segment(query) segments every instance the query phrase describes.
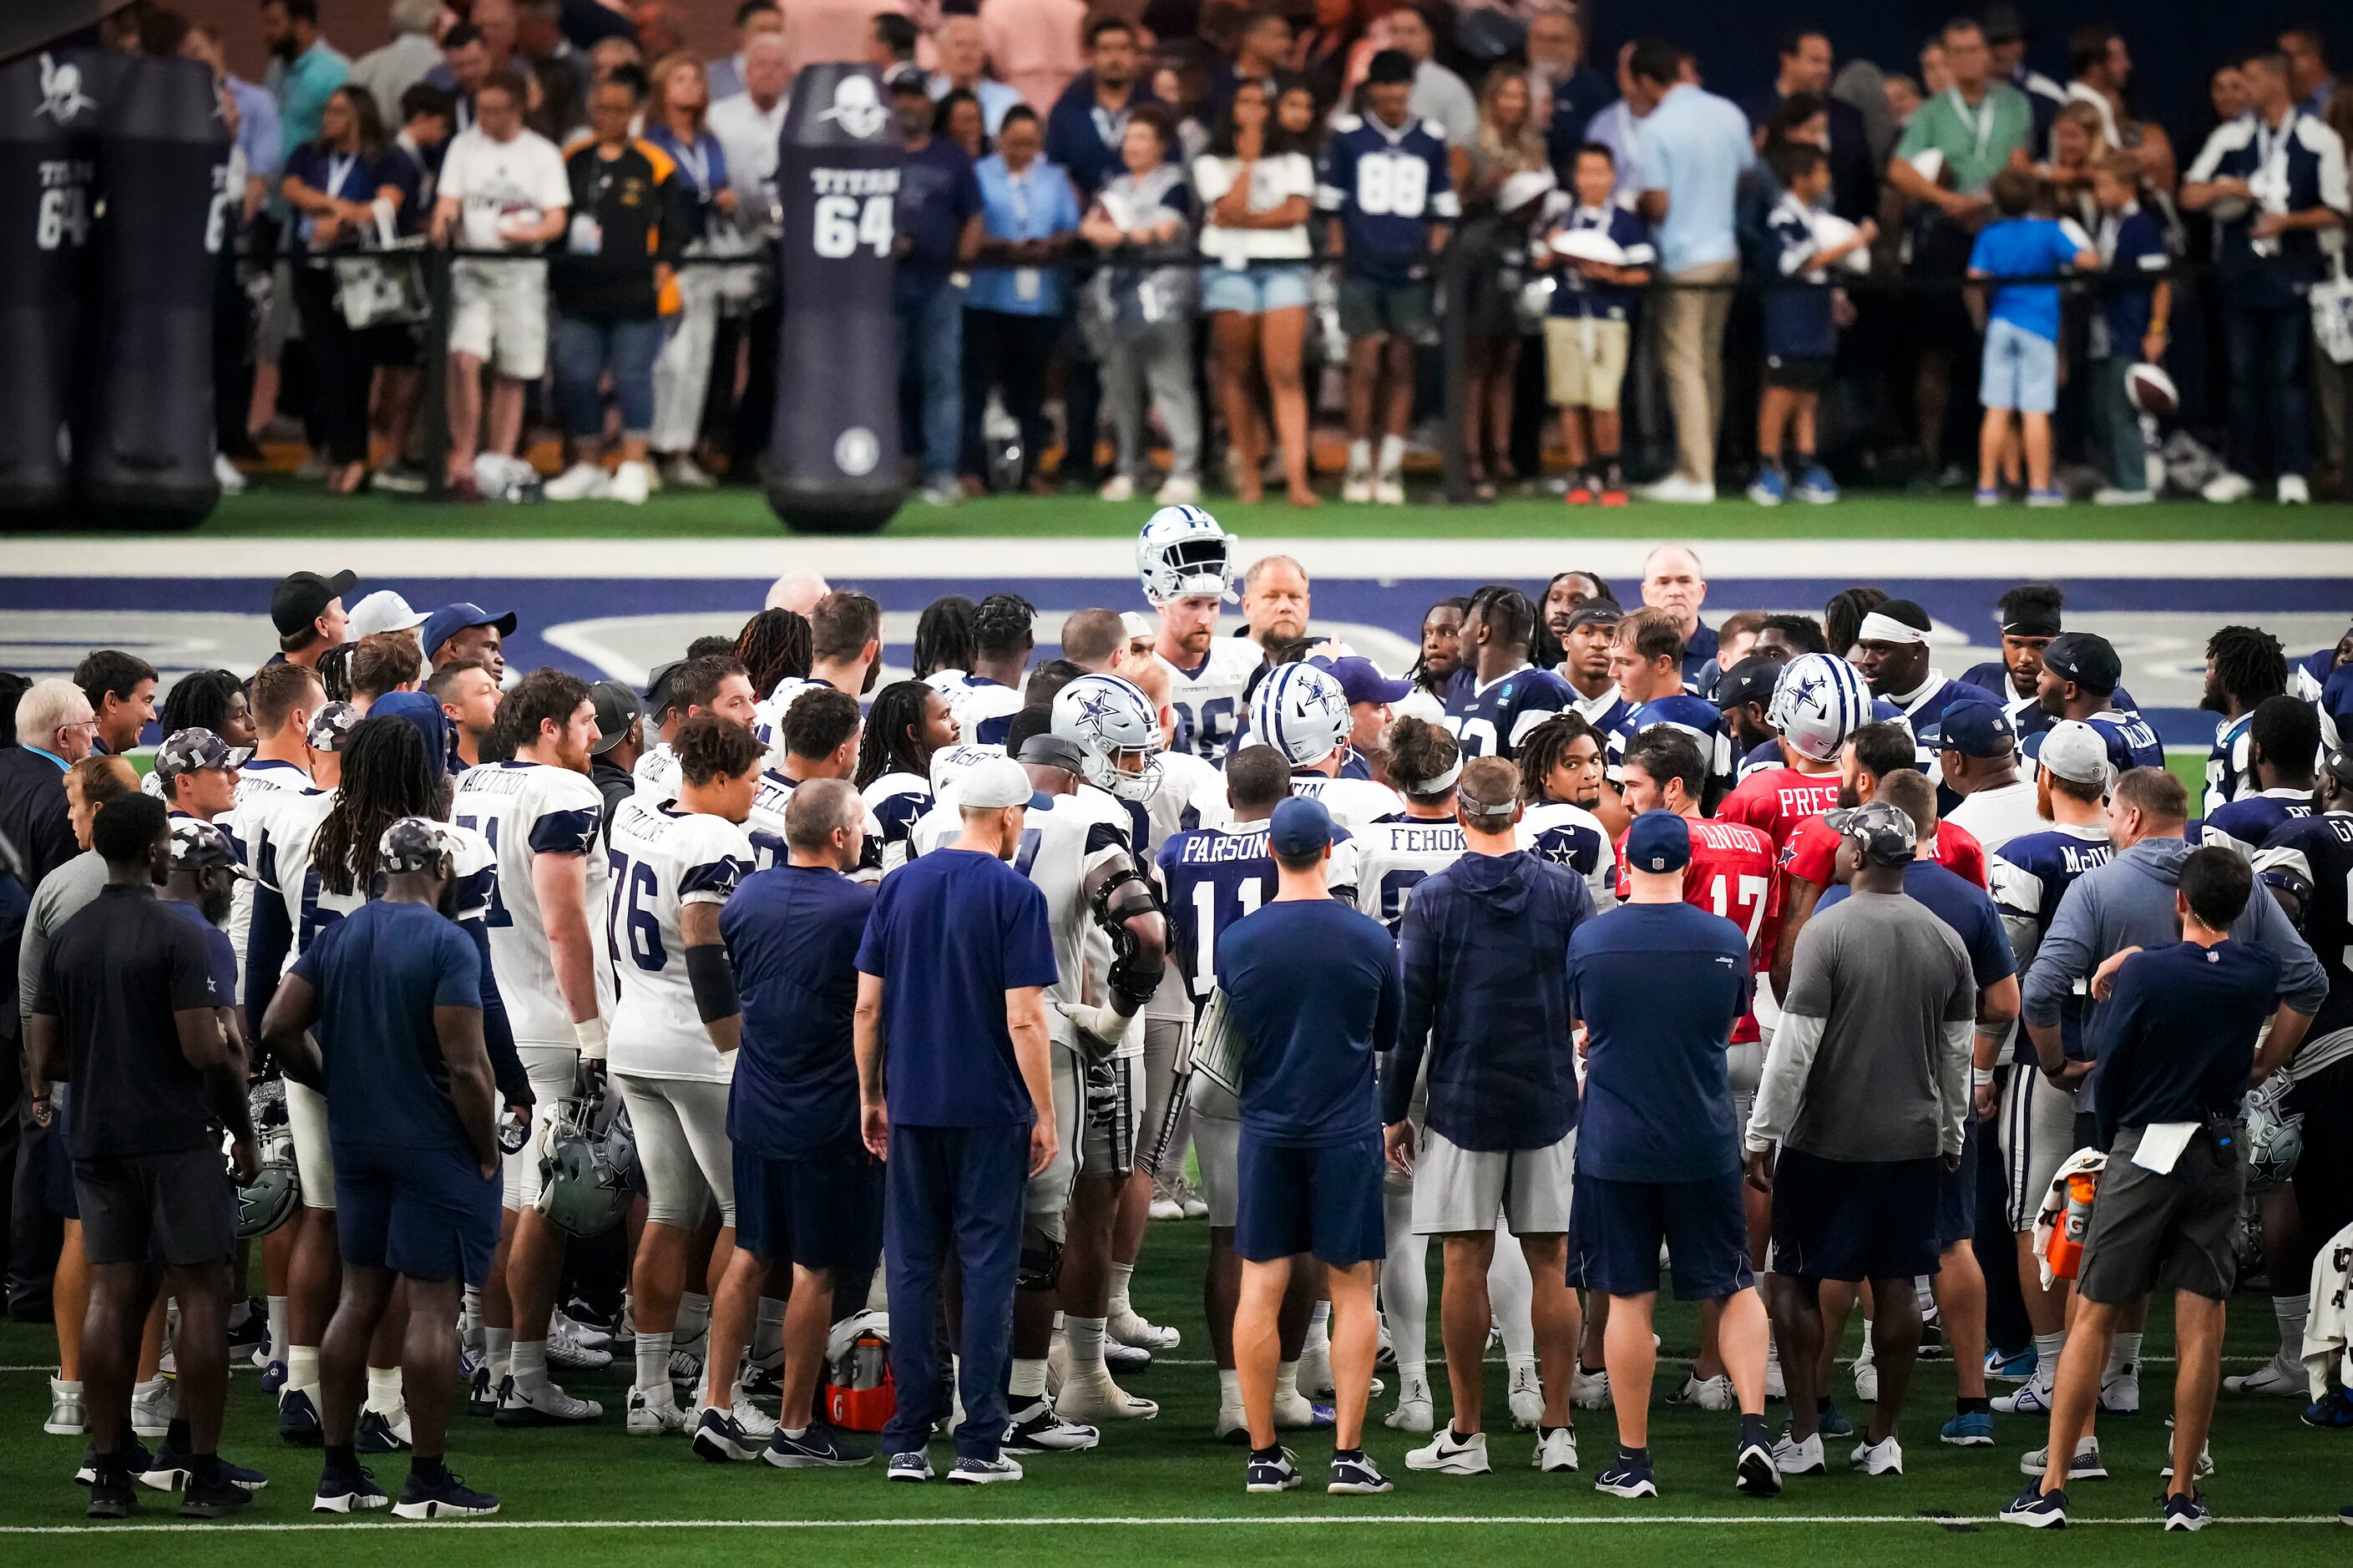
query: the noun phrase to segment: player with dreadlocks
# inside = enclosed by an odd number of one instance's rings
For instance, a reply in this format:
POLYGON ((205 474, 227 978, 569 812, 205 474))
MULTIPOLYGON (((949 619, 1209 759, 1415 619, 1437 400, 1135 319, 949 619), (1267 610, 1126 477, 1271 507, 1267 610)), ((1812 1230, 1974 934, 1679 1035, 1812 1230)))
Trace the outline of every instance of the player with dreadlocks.
POLYGON ((1519 828, 1521 847, 1578 873, 1586 881, 1599 910, 1614 906, 1615 858, 1610 833, 1599 816, 1606 795, 1603 738, 1583 716, 1570 710, 1546 719, 1527 733, 1518 754, 1525 812, 1519 828))
POLYGON ((973 601, 962 595, 946 595, 934 601, 920 613, 915 629, 912 658, 914 679, 930 681, 935 676, 959 676, 969 670, 974 656, 972 621, 976 607, 973 601))
POLYGON ((2265 699, 2285 692, 2290 673, 2282 642, 2258 627, 2231 624, 2217 630, 2207 642, 2205 686, 2200 707, 2221 715, 2207 764, 2201 815, 2212 815, 2219 807, 2257 789, 2250 754, 2253 711, 2265 699))
POLYGON ((945 696, 922 680, 902 680, 887 685, 876 693, 863 728, 854 781, 872 817, 881 824, 882 865, 886 874, 908 858, 908 833, 916 820, 934 805, 929 772, 934 753, 958 742, 960 727, 945 696))
POLYGON ((1440 600, 1429 607, 1421 620, 1419 649, 1406 676, 1413 689, 1393 708, 1398 717, 1412 717, 1441 724, 1450 680, 1461 666, 1459 641, 1460 627, 1470 600, 1459 595, 1440 600))
POLYGON ((167 736, 191 727, 210 730, 232 748, 253 748, 257 738, 249 700, 240 679, 228 669, 195 670, 177 680, 164 701, 159 717, 162 733, 167 736))
MULTIPOLYGON (((970 626, 970 662, 965 669, 941 668, 926 679, 947 698, 965 741, 984 744, 1003 745, 1012 716, 1024 706, 1023 676, 1034 646, 1032 625, 1036 613, 1034 606, 1019 595, 1003 593, 988 595, 973 610, 970 626)), ((919 639, 917 665, 920 669, 923 652, 919 639)))
POLYGON ((775 691, 779 683, 787 679, 805 679, 809 675, 813 658, 811 625, 806 617, 789 609, 773 608, 762 611, 746 622, 733 646, 733 656, 744 666, 754 693, 764 697, 775 691))

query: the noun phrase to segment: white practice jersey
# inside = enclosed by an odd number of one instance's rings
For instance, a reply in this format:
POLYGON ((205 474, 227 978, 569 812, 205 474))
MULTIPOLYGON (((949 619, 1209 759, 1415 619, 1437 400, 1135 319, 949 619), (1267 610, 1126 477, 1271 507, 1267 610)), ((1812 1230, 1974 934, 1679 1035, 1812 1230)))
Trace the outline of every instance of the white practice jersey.
MULTIPOLYGON (((1160 848, 1176 834, 1203 825, 1205 802, 1209 803, 1208 820, 1219 820, 1227 813, 1222 773, 1209 762, 1187 752, 1164 752, 1159 755, 1160 783, 1154 795, 1143 804, 1147 826, 1144 852, 1137 857, 1139 868, 1156 877, 1155 863, 1160 848)), ((1190 1021, 1195 1009, 1181 980, 1171 970, 1145 1005, 1144 1016, 1168 1021, 1190 1021)), ((1165 902, 1168 889, 1161 889, 1165 902)))
POLYGON ((871 821, 879 830, 881 868, 887 874, 910 859, 909 839, 915 822, 935 805, 928 777, 901 771, 883 774, 866 786, 860 794, 871 821))
POLYGON ((1291 786, 1292 796, 1320 801, 1336 825, 1358 833, 1383 818, 1403 814, 1404 801, 1390 788, 1370 779, 1331 777, 1314 773, 1293 773, 1291 786))
POLYGON ((1357 847, 1356 903, 1362 911, 1382 921, 1395 939, 1414 887, 1430 875, 1445 869, 1466 852, 1465 834, 1458 822, 1451 819, 1403 819, 1352 829, 1352 839, 1357 847))
MULTIPOLYGON (((241 862, 250 869, 254 865, 251 845, 255 829, 268 800, 310 789, 312 782, 305 770, 289 762, 256 759, 241 767, 231 810, 215 822, 226 831, 241 862)), ((247 952, 253 914, 255 882, 239 877, 233 883, 228 931, 237 966, 238 995, 243 996, 247 952)))
POLYGON ((781 768, 787 753, 781 737, 785 720, 791 706, 802 694, 814 689, 837 689, 829 682, 817 679, 787 676, 782 679, 767 696, 755 703, 753 731, 766 752, 766 767, 781 768))
POLYGON ((680 767, 674 752, 667 742, 656 742, 642 753, 631 772, 638 794, 657 802, 675 797, 680 781, 680 767))
POLYGON ((533 877, 533 863, 542 854, 581 855, 586 862, 586 900, 601 997, 611 997, 611 970, 604 944, 594 941, 595 926, 606 910, 607 860, 598 841, 605 802, 588 775, 538 763, 511 762, 476 766, 459 775, 453 807, 454 824, 485 837, 497 859, 499 897, 487 918, 494 972, 518 1045, 572 1046, 575 1042, 570 1009, 558 987, 543 918, 533 877))
POLYGON ((609 1030, 608 1059, 611 1071, 645 1077, 723 1082, 732 1079, 733 1058, 719 1052, 701 1017, 689 977, 681 921, 686 904, 723 904, 740 879, 753 869, 753 847, 744 829, 716 816, 680 811, 675 802, 653 803, 634 797, 618 805, 612 824, 606 935, 620 994, 609 1030))
POLYGON ((989 678, 972 675, 963 670, 940 670, 929 678, 927 683, 945 698, 959 726, 960 736, 965 742, 1002 746, 1011 717, 1024 706, 1020 691, 989 678))
MULTIPOLYGON (((333 791, 304 789, 257 799, 251 816, 250 862, 255 872, 254 902, 258 920, 281 909, 293 935, 280 970, 281 976, 308 947, 321 922, 321 889, 313 861, 313 845, 319 828, 337 797, 333 791)), ((348 911, 336 908, 326 919, 334 919, 348 911)))
POLYGON ((1171 747, 1214 762, 1222 760, 1247 716, 1242 699, 1251 676, 1264 660, 1264 650, 1251 638, 1213 636, 1206 657, 1198 668, 1188 670, 1156 654, 1169 673, 1169 701, 1176 716, 1176 735, 1171 747))
POLYGON ((1608 910, 1616 905, 1614 845, 1603 826, 1592 813, 1571 803, 1546 800, 1527 805, 1518 827, 1519 846, 1578 873, 1588 885, 1597 910, 1608 910))
MULTIPOLYGON (((752 849, 754 869, 768 869, 785 864, 788 857, 785 818, 797 782, 772 769, 762 773, 757 793, 744 827, 752 849)), ((852 880, 870 884, 879 881, 883 870, 881 826, 869 807, 865 827, 865 839, 860 864, 850 875, 852 880)))

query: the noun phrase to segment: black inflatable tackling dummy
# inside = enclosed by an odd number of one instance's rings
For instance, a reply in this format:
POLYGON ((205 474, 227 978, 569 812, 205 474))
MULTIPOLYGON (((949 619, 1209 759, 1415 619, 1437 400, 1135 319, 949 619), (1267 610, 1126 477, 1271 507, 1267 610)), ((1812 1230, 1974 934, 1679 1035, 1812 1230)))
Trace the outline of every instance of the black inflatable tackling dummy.
POLYGON ((201 520, 218 501, 211 364, 215 279, 219 251, 232 240, 235 194, 228 190, 229 136, 210 69, 199 61, 142 56, 114 56, 102 88, 97 174, 105 211, 95 233, 100 293, 92 418, 75 452, 81 509, 89 520, 110 524, 182 527, 201 520))
POLYGON ((796 78, 782 137, 776 186, 783 221, 779 274, 783 302, 776 415, 766 468, 768 502, 789 529, 816 532, 878 531, 899 509, 905 493, 898 408, 898 352, 892 307, 894 205, 904 155, 901 133, 873 71, 861 66, 829 63, 806 66, 796 78))
POLYGON ((0 418, 0 526, 59 521, 70 499, 72 428, 78 422, 74 404, 87 382, 87 338, 95 294, 94 184, 100 109, 88 54, 60 50, 26 57, 0 69, 0 385, 6 416, 0 418))

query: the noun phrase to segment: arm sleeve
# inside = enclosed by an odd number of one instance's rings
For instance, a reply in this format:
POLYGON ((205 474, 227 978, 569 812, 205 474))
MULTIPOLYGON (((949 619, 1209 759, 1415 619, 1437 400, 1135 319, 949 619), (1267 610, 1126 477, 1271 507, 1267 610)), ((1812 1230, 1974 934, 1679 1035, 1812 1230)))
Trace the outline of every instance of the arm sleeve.
POLYGON ((2088 978, 2094 966, 2092 944, 2097 917, 2095 883, 2084 878, 2068 889, 2036 949, 2033 962, 2021 988, 2021 1016, 2023 1023, 2039 1027, 2058 1025, 2063 1002, 2077 983, 2088 978))
POLYGON ((1393 1028, 1394 1045, 1384 1062, 1381 1088, 1383 1124, 1392 1124, 1407 1117, 1438 1000, 1440 978, 1436 947, 1420 900, 1409 901, 1400 924, 1398 942, 1399 1005, 1393 1028))
POLYGON ((1785 1013, 1775 1032, 1762 1072, 1744 1143, 1748 1152, 1765 1151, 1784 1141, 1794 1124, 1804 1088, 1827 1026, 1825 1018, 1785 1013))
POLYGON ((1968 1120, 1973 1112, 1972 1064, 1974 1028, 1973 1021, 1947 1019, 1942 1024, 1938 1071, 1940 1103, 1940 1152, 1956 1156, 1964 1149, 1968 1120))

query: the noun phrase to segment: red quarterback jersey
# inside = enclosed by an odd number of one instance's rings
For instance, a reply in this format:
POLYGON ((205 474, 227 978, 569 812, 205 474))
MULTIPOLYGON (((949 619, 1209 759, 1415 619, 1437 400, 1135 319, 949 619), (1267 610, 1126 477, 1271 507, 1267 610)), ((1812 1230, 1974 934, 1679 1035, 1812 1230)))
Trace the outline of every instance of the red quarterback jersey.
MULTIPOLYGON (((1782 860, 1784 870, 1825 889, 1832 883, 1839 835, 1818 817, 1800 826, 1785 850, 1782 860)), ((1988 886, 1987 857, 1979 840, 1966 829, 1949 823, 1940 823, 1936 832, 1934 848, 1936 860, 1981 889, 1988 886)))
MULTIPOLYGON (((1743 931, 1750 946, 1753 971, 1768 966, 1772 949, 1765 944, 1778 858, 1775 843, 1762 829, 1746 824, 1694 817, 1688 819, 1693 855, 1683 873, 1685 902, 1734 921, 1743 931)), ((1761 1037, 1753 1010, 1736 1023, 1729 1043, 1753 1043, 1761 1037)), ((1621 900, 1630 893, 1630 873, 1625 859, 1623 834, 1618 840, 1617 891, 1621 900)))
POLYGON ((1841 784, 1839 773, 1810 774, 1787 767, 1767 767, 1749 774, 1718 805, 1715 815, 1718 821, 1744 823, 1766 832, 1778 852, 1786 848, 1802 823, 1836 807, 1841 784))

